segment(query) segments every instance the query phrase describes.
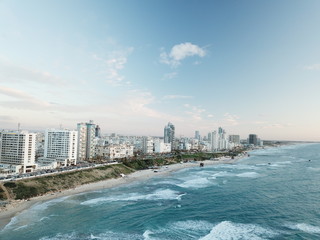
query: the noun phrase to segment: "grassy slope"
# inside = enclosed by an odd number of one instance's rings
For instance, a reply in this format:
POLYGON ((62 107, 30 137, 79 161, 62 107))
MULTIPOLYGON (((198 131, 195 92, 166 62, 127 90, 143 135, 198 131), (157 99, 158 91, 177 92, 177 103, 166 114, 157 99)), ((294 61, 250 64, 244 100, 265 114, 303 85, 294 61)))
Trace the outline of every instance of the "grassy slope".
POLYGON ((2 185, 6 188, 10 195, 11 199, 26 199, 51 192, 54 192, 71 188, 81 185, 108 179, 120 177, 120 173, 128 174, 135 171, 122 164, 118 164, 116 165, 112 165, 77 171, 56 174, 52 175, 20 180, 13 182, 7 182, 2 185))

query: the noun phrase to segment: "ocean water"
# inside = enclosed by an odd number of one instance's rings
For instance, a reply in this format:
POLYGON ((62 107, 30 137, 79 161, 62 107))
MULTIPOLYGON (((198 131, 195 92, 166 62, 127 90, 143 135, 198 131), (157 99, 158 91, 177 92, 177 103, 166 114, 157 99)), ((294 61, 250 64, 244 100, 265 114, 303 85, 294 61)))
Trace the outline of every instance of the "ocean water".
POLYGON ((9 240, 37 239, 46 240, 64 240, 111 239, 109 240, 128 239, 137 240, 141 239, 214 240, 306 239, 320 239, 320 144, 301 144, 263 150, 252 151, 250 157, 240 160, 236 164, 199 167, 184 169, 164 177, 156 177, 143 182, 137 182, 124 186, 61 198, 37 204, 12 219, 12 221, 0 231, 0 240, 9 240))

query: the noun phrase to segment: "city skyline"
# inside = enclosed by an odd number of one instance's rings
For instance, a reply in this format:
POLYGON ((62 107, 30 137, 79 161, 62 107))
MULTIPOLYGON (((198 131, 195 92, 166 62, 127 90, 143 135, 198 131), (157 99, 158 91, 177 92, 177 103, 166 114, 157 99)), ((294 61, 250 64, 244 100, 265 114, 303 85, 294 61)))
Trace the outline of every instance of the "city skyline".
POLYGON ((113 132, 130 135, 162 136, 164 126, 169 122, 174 123, 176 136, 193 136, 196 129, 203 136, 221 126, 230 134, 239 134, 242 138, 253 133, 264 139, 320 141, 320 113, 316 111, 320 97, 317 91, 320 87, 319 77, 320 71, 320 33, 316 31, 319 17, 320 2, 316 1, 218 1, 70 1, 16 1, 0 1, 0 129, 16 129, 19 122, 22 129, 39 130, 59 127, 75 129, 77 123, 92 119, 100 126, 103 133, 113 132))

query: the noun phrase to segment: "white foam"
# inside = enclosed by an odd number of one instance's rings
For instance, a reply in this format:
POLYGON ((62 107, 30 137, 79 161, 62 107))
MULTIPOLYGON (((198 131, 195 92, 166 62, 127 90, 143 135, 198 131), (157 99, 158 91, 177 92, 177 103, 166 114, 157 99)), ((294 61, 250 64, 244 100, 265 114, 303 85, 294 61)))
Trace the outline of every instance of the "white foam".
POLYGON ((304 223, 300 223, 296 224, 287 224, 286 226, 291 229, 298 230, 308 233, 315 234, 313 233, 320 234, 320 228, 319 226, 315 226, 304 223))
POLYGON ((171 223, 168 223, 167 225, 162 228, 149 230, 145 231, 143 235, 144 239, 156 240, 173 239, 184 239, 184 236, 188 237, 188 239, 197 239, 202 235, 211 230, 214 225, 208 222, 199 220, 188 220, 184 221, 179 221, 171 223))
POLYGON ((41 211, 45 210, 50 206, 55 205, 53 204, 59 203, 64 201, 68 198, 72 196, 66 196, 64 197, 58 198, 48 201, 41 203, 35 204, 32 208, 31 206, 30 210, 41 211))
POLYGON ((83 205, 94 205, 106 202, 125 201, 130 201, 151 200, 181 200, 181 197, 185 195, 185 193, 174 191, 170 189, 160 189, 153 192, 154 193, 144 194, 132 193, 128 194, 124 194, 116 196, 110 197, 104 197, 92 199, 81 203, 83 205))
POLYGON ((154 233, 153 232, 149 230, 146 230, 143 234, 144 240, 151 240, 150 235, 154 233))
POLYGON ((195 231, 209 231, 213 226, 214 225, 208 222, 199 220, 199 221, 192 220, 188 220, 186 221, 181 221, 175 222, 171 224, 171 228, 177 229, 181 229, 195 231))
POLYGON ((23 229, 28 227, 28 225, 24 225, 19 227, 18 227, 13 230, 15 231, 19 231, 17 230, 23 229))
POLYGON ((236 176, 233 174, 225 171, 221 171, 221 172, 216 173, 212 175, 213 178, 222 177, 227 177, 236 176))
POLYGON ((314 171, 320 171, 320 168, 308 167, 309 170, 314 171))
POLYGON ((237 177, 250 178, 256 178, 260 176, 261 175, 255 172, 243 172, 245 173, 241 173, 236 175, 237 177))
POLYGON ((207 235, 199 239, 202 240, 235 240, 239 239, 244 240, 261 240, 275 236, 278 234, 274 232, 256 225, 250 224, 243 224, 235 223, 228 221, 223 221, 212 228, 211 232, 207 235))
POLYGON ((197 177, 195 178, 194 178, 187 180, 184 182, 180 184, 177 184, 177 186, 184 188, 204 188, 209 186, 213 184, 215 184, 207 179, 209 178, 203 177, 197 177))
POLYGON ((231 169, 246 170, 257 170, 260 168, 258 167, 253 165, 237 164, 230 164, 232 165, 228 164, 230 165, 219 165, 214 168, 222 168, 231 169))
POLYGON ((91 240, 96 240, 100 239, 105 240, 121 240, 125 239, 136 240, 140 240, 142 239, 141 235, 124 233, 119 233, 111 232, 112 231, 98 234, 93 234, 91 233, 90 235, 78 234, 74 232, 73 233, 65 234, 58 233, 58 234, 52 237, 46 236, 47 237, 43 237, 39 240, 77 240, 81 239, 86 240, 93 239, 91 240))

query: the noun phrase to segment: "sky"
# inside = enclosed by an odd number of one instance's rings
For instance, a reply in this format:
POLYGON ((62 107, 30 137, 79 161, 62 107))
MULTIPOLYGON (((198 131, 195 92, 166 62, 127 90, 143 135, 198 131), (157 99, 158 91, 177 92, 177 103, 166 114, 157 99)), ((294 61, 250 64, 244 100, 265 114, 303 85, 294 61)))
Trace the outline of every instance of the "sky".
POLYGON ((266 140, 301 140, 320 141, 320 0, 273 0, 267 1, 245 0, 241 1, 189 0, 36 0, 0 0, 0 129, 16 129, 19 122, 24 130, 43 130, 47 128, 62 128, 75 129, 77 123, 92 120, 99 125, 103 133, 115 133, 129 135, 162 136, 164 127, 170 121, 176 126, 176 136, 192 137, 197 129, 203 137, 221 126, 230 134, 239 134, 244 140, 251 132, 266 140))

